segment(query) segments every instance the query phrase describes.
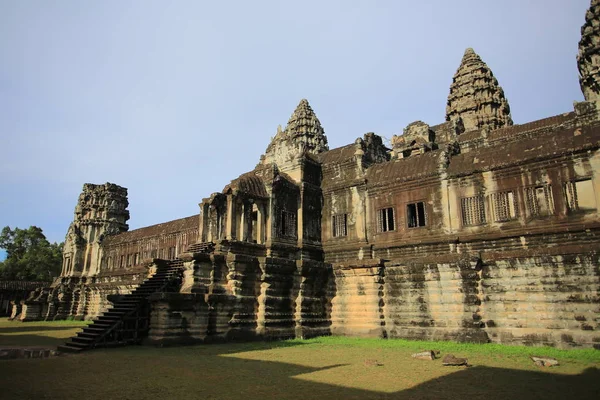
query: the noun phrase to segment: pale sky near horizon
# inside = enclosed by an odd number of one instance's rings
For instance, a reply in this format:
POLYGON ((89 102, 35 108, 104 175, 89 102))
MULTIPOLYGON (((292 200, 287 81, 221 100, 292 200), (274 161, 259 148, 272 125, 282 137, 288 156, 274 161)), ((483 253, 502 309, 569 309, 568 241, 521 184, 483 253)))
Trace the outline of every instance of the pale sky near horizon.
POLYGON ((328 1, 103 1, 0 1, 0 228, 40 226, 50 241, 63 241, 83 184, 112 182, 129 188, 130 230, 198 213, 198 203, 256 165, 280 123, 283 128, 301 98, 307 98, 324 127, 331 148, 342 146, 371 131, 390 139, 412 121, 422 120, 432 125, 444 122, 446 99, 453 76, 467 47, 473 47, 494 72, 508 99, 515 124, 572 111, 574 101, 581 101, 576 60, 580 31, 590 0, 328 1))

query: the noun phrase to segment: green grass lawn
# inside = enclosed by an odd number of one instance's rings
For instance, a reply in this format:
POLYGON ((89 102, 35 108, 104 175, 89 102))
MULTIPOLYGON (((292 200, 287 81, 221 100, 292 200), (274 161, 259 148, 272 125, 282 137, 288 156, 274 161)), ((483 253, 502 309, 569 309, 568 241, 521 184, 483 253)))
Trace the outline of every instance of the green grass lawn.
MULTIPOLYGON (((42 359, 29 359, 0 361, 0 398, 7 399, 301 399, 496 399, 600 399, 600 350, 560 350, 556 349, 387 340, 341 338, 319 338, 310 340, 296 340, 281 342, 220 344, 165 348, 138 346, 114 349, 100 349, 81 354, 42 359), (452 353, 459 357, 467 357, 472 367, 442 367, 441 360, 427 361, 411 359, 410 354, 425 349, 441 350, 441 355, 452 353), (528 357, 533 354, 556 357, 561 363, 557 368, 537 368, 528 357), (364 361, 374 359, 383 365, 374 366, 364 361)), ((0 347, 9 343, 18 343, 21 336, 29 345, 36 340, 58 343, 81 327, 82 323, 31 323, 19 324, 24 330, 20 336, 13 323, 0 325, 0 347)))
POLYGON ((85 321, 54 321, 48 322, 40 321, 30 322, 8 321, 5 317, 0 320, 0 347, 21 346, 55 347, 63 343, 70 337, 74 335, 85 326, 91 322, 85 321))

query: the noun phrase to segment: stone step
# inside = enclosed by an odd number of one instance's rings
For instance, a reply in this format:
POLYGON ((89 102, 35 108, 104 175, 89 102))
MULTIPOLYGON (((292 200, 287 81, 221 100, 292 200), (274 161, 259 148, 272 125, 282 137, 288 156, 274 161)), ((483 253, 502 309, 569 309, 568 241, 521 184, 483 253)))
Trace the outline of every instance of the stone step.
POLYGON ((79 332, 77 333, 77 337, 89 338, 92 339, 92 340, 97 338, 104 330, 103 330, 99 332, 90 332, 83 330, 85 331, 79 332))
POLYGON ((114 311, 123 311, 125 312, 130 311, 135 309, 137 304, 135 303, 127 303, 123 304, 119 304, 115 305, 112 309, 109 310, 114 311))
POLYGON ((120 320, 120 317, 112 316, 101 316, 99 317, 98 318, 99 322, 103 322, 108 323, 111 325, 115 323, 116 321, 120 320))
POLYGON ((70 341, 66 343, 66 345, 73 348, 77 348, 81 350, 85 350, 85 349, 89 348, 89 344, 76 342, 75 342, 71 340, 70 341))
POLYGON ((71 341, 75 343, 80 343, 88 345, 92 343, 96 338, 84 337, 79 336, 75 336, 71 338, 71 341))
MULTIPOLYGON (((155 275, 146 280, 133 291, 129 294, 123 296, 123 298, 94 320, 92 324, 85 328, 64 345, 60 347, 67 351, 77 352, 89 348, 93 348, 103 333, 125 318, 128 313, 135 310, 140 305, 151 295, 160 291, 168 284, 170 279, 180 272, 183 265, 183 260, 175 260, 169 263, 169 267, 157 271, 155 275)), ((147 334, 147 329, 139 329, 137 343, 147 334)), ((116 346, 126 344, 124 343, 106 343, 102 342, 100 346, 116 346)), ((146 317, 141 317, 141 319, 149 319, 146 317)), ((132 343, 136 341, 129 341, 132 343)))
POLYGON ((66 343, 68 344, 61 345, 57 347, 57 350, 60 352, 71 353, 76 353, 81 351, 85 348, 72 346, 70 343, 66 343))
POLYGON ((108 324, 104 327, 92 327, 92 326, 84 328, 83 331, 83 332, 93 334, 100 334, 108 329, 111 325, 108 325, 108 324))

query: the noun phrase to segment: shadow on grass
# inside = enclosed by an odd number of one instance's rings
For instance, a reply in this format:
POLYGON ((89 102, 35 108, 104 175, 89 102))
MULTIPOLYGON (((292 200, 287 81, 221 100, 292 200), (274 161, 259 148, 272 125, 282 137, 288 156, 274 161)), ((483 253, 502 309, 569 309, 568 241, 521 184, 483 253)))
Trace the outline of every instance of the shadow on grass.
POLYGON ((111 349, 100 349, 79 355, 50 358, 46 360, 15 360, 0 363, 0 385, 3 399, 36 398, 74 399, 78 398, 95 399, 119 398, 136 399, 176 398, 229 399, 239 398, 284 399, 464 399, 475 400, 559 399, 574 398, 580 400, 600 398, 600 371, 596 368, 589 368, 577 375, 561 375, 559 369, 534 371, 478 366, 467 368, 438 367, 451 372, 447 375, 421 382, 418 373, 409 369, 404 373, 395 375, 384 367, 367 367, 362 361, 350 364, 319 354, 319 349, 307 349, 304 360, 313 366, 298 365, 299 360, 286 351, 270 353, 270 357, 281 357, 280 361, 252 359, 261 356, 257 351, 298 347, 306 348, 304 344, 291 342, 250 342, 164 348, 141 346, 111 349), (363 389, 357 388, 362 378, 363 389), (403 390, 394 390, 400 387, 411 387, 403 390))
POLYGON ((42 326, 38 325, 30 326, 22 326, 24 325, 18 326, 17 325, 13 327, 0 327, 0 335, 5 334, 12 333, 31 332, 33 331, 37 332, 46 331, 58 331, 78 329, 83 329, 84 326, 75 325, 53 326, 42 326))
POLYGON ((72 336, 71 334, 64 336, 56 337, 40 335, 34 335, 30 334, 24 335, 4 335, 0 334, 0 347, 46 347, 50 348, 58 346, 65 343, 68 338, 72 336))
POLYGON ((580 399, 600 399, 600 370, 593 367, 587 369, 579 375, 564 375, 539 371, 527 371, 480 366, 463 369, 446 376, 428 381, 411 388, 391 394, 389 398, 398 399, 418 399, 422 398, 443 399, 457 399, 461 398, 490 400, 497 399, 565 399, 569 398, 580 399))

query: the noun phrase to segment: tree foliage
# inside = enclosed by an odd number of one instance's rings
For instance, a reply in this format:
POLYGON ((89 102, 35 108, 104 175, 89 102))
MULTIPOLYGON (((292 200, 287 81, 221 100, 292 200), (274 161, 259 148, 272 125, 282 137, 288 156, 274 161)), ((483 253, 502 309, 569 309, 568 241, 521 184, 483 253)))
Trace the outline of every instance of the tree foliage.
POLYGON ((0 248, 5 249, 7 254, 5 260, 0 262, 0 280, 49 281, 60 274, 62 262, 62 253, 63 243, 50 243, 46 238, 41 228, 34 226, 24 229, 15 228, 14 230, 7 226, 2 229, 0 236, 0 248))

